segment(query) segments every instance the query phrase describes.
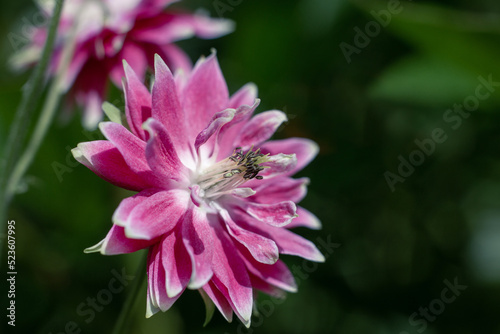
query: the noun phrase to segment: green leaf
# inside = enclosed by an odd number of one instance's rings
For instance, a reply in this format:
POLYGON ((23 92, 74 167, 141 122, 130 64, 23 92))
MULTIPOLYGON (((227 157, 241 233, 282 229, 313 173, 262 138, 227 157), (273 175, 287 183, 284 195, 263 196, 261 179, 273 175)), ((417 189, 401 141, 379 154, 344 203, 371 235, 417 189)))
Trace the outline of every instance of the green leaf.
POLYGON ((205 327, 211 320, 213 316, 215 309, 215 305, 208 295, 201 289, 199 289, 200 294, 205 304, 206 310, 206 316, 205 321, 203 325, 205 327))
POLYGON ((122 113, 116 106, 106 101, 102 104, 102 108, 107 117, 113 122, 117 123, 122 125, 122 113))

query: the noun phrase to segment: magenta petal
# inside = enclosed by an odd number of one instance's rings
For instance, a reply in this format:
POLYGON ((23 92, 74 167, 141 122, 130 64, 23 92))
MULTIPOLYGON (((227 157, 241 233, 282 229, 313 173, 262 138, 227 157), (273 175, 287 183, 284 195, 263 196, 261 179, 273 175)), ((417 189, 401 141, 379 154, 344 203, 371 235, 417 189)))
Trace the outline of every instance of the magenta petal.
POLYGON ((324 262, 325 260, 324 256, 322 255, 313 243, 306 239, 284 228, 274 227, 270 226, 265 229, 265 231, 276 243, 278 247, 281 254, 295 255, 312 261, 319 262, 324 262))
POLYGON ((307 210, 299 206, 297 208, 297 213, 298 217, 292 220, 292 222, 286 226, 286 228, 303 227, 305 227, 316 230, 321 229, 322 226, 320 220, 313 214, 307 210))
POLYGON ((228 107, 235 109, 242 105, 252 105, 257 98, 257 94, 258 90, 256 85, 253 83, 248 83, 242 87, 235 93, 231 97, 229 101, 228 107))
POLYGON ((165 236, 163 238, 161 242, 162 252, 162 262, 166 275, 166 292, 169 297, 173 297, 179 295, 186 287, 190 279, 192 269, 190 257, 183 243, 180 227, 176 227, 172 232, 165 236))
POLYGON ((308 139, 300 138, 289 138, 289 139, 270 141, 266 142, 261 146, 261 150, 264 154, 268 153, 272 155, 281 153, 286 154, 296 154, 297 163, 295 167, 290 170, 284 173, 287 175, 292 175, 304 168, 308 163, 314 159, 318 152, 319 148, 317 144, 313 141, 308 139))
POLYGON ((233 310, 230 304, 227 299, 210 280, 209 282, 202 287, 203 291, 207 294, 224 317, 228 322, 232 322, 233 314, 233 310))
POLYGON ((287 121, 287 117, 283 112, 274 110, 261 113, 253 117, 250 121, 246 123, 241 132, 239 137, 236 141, 243 149, 247 149, 253 145, 257 147, 272 136, 277 129, 283 122, 287 121))
POLYGON ((262 182, 262 184, 254 188, 256 193, 253 199, 260 203, 266 203, 266 204, 289 200, 295 203, 299 202, 304 198, 307 193, 307 186, 309 183, 309 178, 294 179, 287 177, 278 177, 273 179, 269 182, 262 182))
POLYGON ((189 129, 193 140, 199 132, 202 131, 215 113, 225 109, 228 103, 228 91, 226 83, 214 53, 207 58, 199 60, 192 72, 184 89, 182 104, 186 113, 186 118, 190 121, 189 129))
POLYGON ((245 202, 244 208, 246 212, 252 216, 260 221, 273 226, 281 227, 286 225, 290 223, 292 219, 296 217, 296 205, 291 201, 284 201, 279 203, 267 204, 262 204, 247 202, 245 202))
POLYGON ((152 92, 152 101, 153 105, 152 116, 161 123, 165 128, 176 148, 180 151, 187 151, 189 146, 185 133, 186 123, 184 113, 181 107, 178 99, 176 86, 173 75, 170 70, 161 58, 155 54, 155 83, 152 92))
POLYGON ((187 212, 183 225, 182 235, 186 249, 191 259, 192 267, 192 275, 188 287, 191 289, 199 289, 209 281, 213 274, 212 267, 213 245, 213 240, 211 228, 206 214, 201 210, 196 207, 187 212))
POLYGON ((138 137, 145 141, 147 139, 146 134, 141 124, 151 116, 151 95, 147 89, 137 76, 130 66, 124 61, 124 65, 123 65, 126 77, 126 80, 124 84, 124 90, 126 103, 125 110, 128 123, 132 132, 138 137))
MULTIPOLYGON (((138 78, 142 81, 144 80, 148 64, 147 58, 142 45, 127 40, 121 49, 120 53, 115 57, 126 62, 130 65, 133 71, 138 78)), ((109 76, 113 82, 119 88, 122 82, 122 78, 126 75, 126 69, 124 69, 123 65, 118 62, 113 62, 111 65, 110 72, 109 76)))
POLYGON ((263 236, 246 230, 237 225, 230 217, 227 211, 223 210, 221 214, 228 228, 228 231, 231 236, 247 248, 253 257, 259 262, 267 264, 273 264, 278 260, 279 256, 278 248, 275 243, 275 242, 263 236))
POLYGON ((160 244, 157 244, 151 248, 148 255, 148 292, 150 295, 153 306, 165 312, 169 309, 180 296, 180 294, 172 298, 168 297, 165 284, 166 280, 164 268, 162 264, 162 258, 163 256, 160 244))
POLYGON ((126 199, 122 201, 114 217, 118 221, 124 218, 123 212, 128 211, 135 203, 135 205, 130 211, 124 223, 125 231, 128 236, 135 239, 140 239, 151 240, 171 231, 186 212, 189 199, 189 193, 183 190, 179 190, 159 191, 151 194, 149 190, 126 199))
POLYGON ((145 174, 152 174, 144 153, 146 148, 146 143, 134 135, 124 127, 119 124, 111 122, 102 122, 99 126, 102 132, 110 142, 111 142, 115 145, 122 155, 127 164, 131 170, 140 175, 145 174))
POLYGON ((96 245, 85 250, 86 253, 99 252, 105 255, 114 255, 118 254, 131 253, 148 247, 156 241, 152 240, 140 240, 132 239, 128 238, 125 234, 124 228, 117 225, 113 225, 105 238, 100 242, 96 245))
POLYGON ((204 144, 212 137, 211 144, 205 149, 207 158, 212 156, 220 129, 223 126, 232 120, 235 114, 235 109, 227 109, 216 113, 206 127, 200 132, 196 138, 195 143, 195 148, 198 153, 200 147, 204 144))
POLYGON ((262 166, 267 167, 263 171, 258 174, 268 179, 277 176, 284 175, 282 176, 288 175, 296 169, 297 163, 297 159, 295 154, 285 154, 279 153, 279 154, 268 156, 268 161, 262 163, 262 166))
POLYGON ((149 118, 142 126, 149 132, 150 136, 145 150, 148 164, 157 176, 165 180, 172 179, 178 181, 182 180, 184 175, 185 175, 186 169, 179 159, 170 137, 165 128, 161 123, 153 118, 149 118))
POLYGON ((212 280, 221 292, 225 295, 229 302, 233 304, 233 308, 239 318, 245 326, 249 326, 252 312, 253 298, 251 283, 242 259, 235 250, 235 246, 228 235, 220 228, 215 229, 216 236, 213 243, 214 248, 213 265, 214 276, 212 280))
POLYGON ((266 265, 255 261, 252 257, 248 252, 242 251, 244 261, 247 268, 250 273, 255 276, 269 284, 286 291, 291 292, 297 292, 297 286, 293 275, 283 261, 279 260, 272 265, 266 265))
POLYGON ((139 191, 150 186, 149 179, 137 174, 128 166, 123 157, 116 147, 108 141, 93 141, 78 144, 77 148, 73 148, 72 152, 76 160, 84 165, 91 170, 97 175, 103 179, 117 186, 131 190, 139 191))

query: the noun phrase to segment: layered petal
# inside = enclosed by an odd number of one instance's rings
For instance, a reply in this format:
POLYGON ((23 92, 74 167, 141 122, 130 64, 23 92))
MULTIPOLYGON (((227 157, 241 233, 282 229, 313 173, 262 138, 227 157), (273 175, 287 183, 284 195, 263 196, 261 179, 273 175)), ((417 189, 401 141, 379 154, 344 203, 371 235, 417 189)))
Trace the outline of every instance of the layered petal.
POLYGON ((187 251, 191 260, 192 266, 192 273, 189 284, 189 288, 194 289, 199 289, 211 279, 213 274, 212 268, 213 248, 213 237, 209 221, 207 215, 201 210, 196 207, 192 207, 188 212, 183 223, 182 236, 187 251))
POLYGON ((206 126, 214 114, 219 111, 224 110, 228 102, 228 91, 226 83, 214 53, 205 59, 201 58, 195 66, 187 82, 183 92, 183 96, 182 105, 186 114, 186 119, 190 119, 190 125, 188 129, 193 140, 206 126))
POLYGON ((179 182, 185 179, 187 171, 185 166, 183 165, 178 156, 172 141, 164 126, 160 122, 153 118, 149 118, 143 125, 143 128, 148 131, 150 136, 145 151, 147 162, 155 174, 160 178, 164 180, 169 180, 171 179, 179 182))
POLYGON ((178 225, 172 232, 165 235, 160 243, 162 248, 162 264, 164 268, 166 277, 166 292, 168 297, 174 297, 178 295, 186 288, 192 273, 192 267, 189 255, 184 245, 182 237, 182 228, 178 225))
POLYGON ((123 200, 115 212, 113 219, 114 223, 124 227, 127 236, 134 239, 142 239, 149 240, 157 238, 171 231, 186 214, 189 198, 189 193, 183 190, 179 190, 157 191, 149 189, 123 200))
POLYGON ((288 200, 297 203, 303 199, 307 193, 307 186, 309 183, 309 178, 294 179, 287 177, 278 177, 272 179, 271 182, 263 182, 255 188, 255 195, 253 198, 256 202, 269 204, 288 200))
POLYGON ((268 204, 263 204, 248 202, 244 202, 242 206, 248 214, 260 221, 273 226, 281 227, 286 225, 290 223, 293 218, 297 217, 296 212, 296 205, 291 201, 283 201, 283 202, 268 204))
POLYGON ((252 146, 259 147, 261 144, 269 139, 283 122, 287 121, 287 117, 283 112, 275 110, 271 110, 259 114, 253 117, 250 121, 246 123, 242 129, 238 139, 236 141, 243 149, 247 149, 252 146))
POLYGON ((299 206, 298 205, 297 212, 298 217, 292 220, 292 222, 285 227, 289 228, 300 227, 305 227, 316 230, 321 229, 322 226, 320 221, 314 214, 303 208, 299 206))
POLYGON ((103 179, 119 187, 131 190, 139 191, 151 186, 152 175, 135 173, 126 162, 118 149, 109 141, 100 140, 98 141, 79 143, 77 147, 71 151, 76 160, 84 165, 91 170, 97 175, 103 179))
POLYGON ((233 238, 247 248, 251 255, 259 262, 267 264, 273 264, 278 260, 279 256, 278 248, 273 240, 271 240, 263 236, 246 230, 237 225, 231 218, 229 214, 226 210, 222 210, 221 215, 225 222, 229 233, 233 238))
POLYGON ((123 65, 126 78, 123 88, 126 102, 125 107, 126 118, 132 132, 138 137, 144 141, 147 141, 146 133, 142 127, 142 125, 151 115, 152 102, 151 101, 151 95, 147 89, 125 60, 123 65))
POLYGON ((252 313, 253 297, 251 282, 241 258, 235 250, 235 246, 225 231, 221 228, 214 228, 215 236, 213 240, 214 254, 212 264, 214 275, 212 280, 215 285, 232 305, 232 307, 239 319, 248 327, 250 323, 250 318, 252 313))
POLYGON ((104 255, 114 255, 118 254, 131 253, 143 249, 147 248, 152 245, 157 241, 153 240, 143 240, 131 239, 126 236, 123 226, 113 225, 105 238, 97 244, 84 250, 85 253, 99 252, 104 255))
POLYGON ((285 172, 286 175, 293 175, 302 169, 312 161, 319 152, 319 147, 314 141, 302 138, 290 138, 288 139, 269 141, 265 143, 261 146, 261 150, 264 154, 268 153, 271 155, 275 155, 280 153, 288 155, 292 154, 296 155, 297 162, 296 166, 285 172))

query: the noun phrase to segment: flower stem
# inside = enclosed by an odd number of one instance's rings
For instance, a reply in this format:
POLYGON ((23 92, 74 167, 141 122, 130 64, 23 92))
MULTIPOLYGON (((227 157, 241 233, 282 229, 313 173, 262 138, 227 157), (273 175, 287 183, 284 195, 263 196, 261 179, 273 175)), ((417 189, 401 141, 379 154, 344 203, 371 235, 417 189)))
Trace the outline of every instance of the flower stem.
POLYGON ((31 116, 42 94, 45 78, 45 74, 51 57, 63 6, 65 0, 57 0, 55 6, 54 13, 51 19, 47 37, 40 60, 37 64, 23 91, 22 98, 16 113, 7 138, 4 153, 4 159, 0 159, 0 249, 3 249, 3 244, 5 237, 4 233, 6 225, 7 208, 10 202, 11 198, 7 193, 6 183, 8 182, 12 167, 18 156, 20 150, 25 138, 31 116))
POLYGON ((122 334, 124 329, 128 323, 130 319, 130 314, 133 308, 134 303, 146 278, 147 258, 147 253, 143 256, 137 270, 134 281, 132 283, 131 289, 123 306, 118 319, 113 330, 112 334, 122 334))

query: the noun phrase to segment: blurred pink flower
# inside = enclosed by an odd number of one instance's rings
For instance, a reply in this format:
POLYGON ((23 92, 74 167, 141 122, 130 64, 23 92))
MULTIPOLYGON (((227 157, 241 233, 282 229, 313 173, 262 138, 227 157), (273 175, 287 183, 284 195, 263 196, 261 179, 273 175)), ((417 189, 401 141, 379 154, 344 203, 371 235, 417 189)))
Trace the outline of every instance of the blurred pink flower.
MULTIPOLYGON (((212 19, 202 14, 190 14, 172 10, 164 11, 165 7, 179 0, 69 0, 65 2, 56 40, 55 49, 51 62, 50 75, 54 75, 58 66, 63 46, 68 43, 70 38, 76 38, 76 49, 68 71, 65 75, 65 86, 74 100, 84 108, 83 123, 86 128, 95 128, 102 117, 101 105, 105 97, 108 78, 118 87, 122 86, 123 69, 122 62, 124 58, 136 72, 140 78, 144 78, 147 67, 153 65, 153 57, 155 53, 160 54, 172 69, 182 68, 186 70, 191 70, 191 61, 183 51, 172 42, 195 36, 203 38, 215 38, 233 31, 233 21, 221 19, 212 19), (70 36, 71 27, 77 24, 75 36, 70 36)), ((24 68, 39 60, 48 30, 44 27, 35 31, 31 44, 13 57, 14 67, 24 68)), ((53 12, 47 1, 42 9, 48 13, 53 12)))
POLYGON ((214 53, 209 58, 201 58, 189 74, 179 72, 174 76, 160 57, 155 56, 155 79, 151 94, 132 69, 125 63, 125 80, 126 116, 130 131, 119 123, 103 122, 99 126, 107 140, 80 143, 73 151, 75 158, 103 179, 116 185, 139 193, 123 200, 113 215, 113 225, 107 236, 99 243, 85 251, 106 254, 128 253, 149 247, 147 316, 169 309, 186 288, 198 289, 204 297, 209 297, 227 320, 231 321, 234 312, 246 326, 250 325, 254 289, 282 297, 284 291, 297 291, 293 275, 279 258, 279 254, 297 255, 309 260, 322 262, 325 258, 311 242, 289 231, 291 227, 303 226, 315 229, 320 228, 320 222, 313 214, 295 204, 306 196, 308 178, 294 179, 290 177, 309 163, 317 155, 318 147, 312 140, 297 138, 268 141, 287 116, 282 112, 273 109, 251 117, 260 100, 256 98, 256 87, 249 83, 230 97, 216 57, 214 53))

